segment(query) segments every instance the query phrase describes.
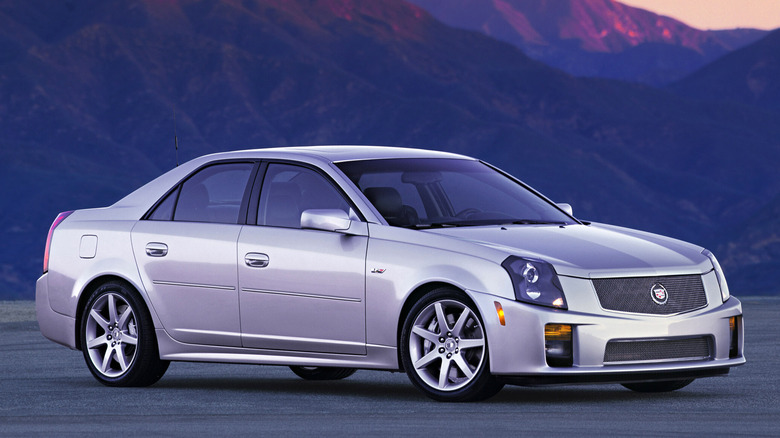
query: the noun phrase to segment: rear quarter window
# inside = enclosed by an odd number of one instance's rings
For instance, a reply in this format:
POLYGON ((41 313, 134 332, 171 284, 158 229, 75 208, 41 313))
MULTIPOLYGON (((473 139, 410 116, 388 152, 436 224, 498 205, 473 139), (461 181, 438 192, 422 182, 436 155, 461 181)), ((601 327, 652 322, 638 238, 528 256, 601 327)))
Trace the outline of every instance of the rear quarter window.
POLYGON ((238 223, 241 206, 252 172, 254 163, 225 163, 212 165, 198 171, 182 183, 163 200, 147 218, 151 220, 167 220, 197 222, 224 223, 238 223))

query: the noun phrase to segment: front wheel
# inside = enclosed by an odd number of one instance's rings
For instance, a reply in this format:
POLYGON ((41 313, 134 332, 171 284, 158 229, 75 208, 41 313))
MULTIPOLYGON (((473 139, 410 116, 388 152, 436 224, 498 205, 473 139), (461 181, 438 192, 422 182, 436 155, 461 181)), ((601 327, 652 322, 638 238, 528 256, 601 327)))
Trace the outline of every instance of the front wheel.
POLYGON ((489 359, 486 336, 482 321, 473 304, 459 292, 448 288, 439 288, 428 293, 412 307, 404 323, 400 342, 403 365, 412 383, 428 396, 438 401, 453 402, 475 401, 486 399, 496 394, 503 386, 489 373, 489 359))
POLYGON ((95 290, 89 299, 82 315, 81 338, 81 347, 87 364, 94 377, 103 384, 109 386, 148 386, 159 380, 168 368, 169 361, 160 361, 153 323, 150 316, 143 303, 129 286, 122 282, 107 282, 95 290))
POLYGON ((682 380, 663 381, 655 382, 646 382, 624 383, 621 385, 635 392, 648 393, 652 393, 669 392, 677 390, 687 386, 695 380, 693 379, 686 379, 682 380))

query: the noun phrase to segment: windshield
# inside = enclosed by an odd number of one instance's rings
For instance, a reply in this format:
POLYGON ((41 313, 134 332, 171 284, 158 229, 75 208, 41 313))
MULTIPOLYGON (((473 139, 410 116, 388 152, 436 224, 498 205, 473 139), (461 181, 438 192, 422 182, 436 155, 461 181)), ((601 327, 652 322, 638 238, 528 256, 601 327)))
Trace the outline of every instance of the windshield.
POLYGON ((425 159, 390 159, 343 162, 336 164, 359 188, 390 225, 412 228, 505 224, 572 224, 577 223, 547 201, 517 182, 481 162, 474 160, 429 158, 425 159))

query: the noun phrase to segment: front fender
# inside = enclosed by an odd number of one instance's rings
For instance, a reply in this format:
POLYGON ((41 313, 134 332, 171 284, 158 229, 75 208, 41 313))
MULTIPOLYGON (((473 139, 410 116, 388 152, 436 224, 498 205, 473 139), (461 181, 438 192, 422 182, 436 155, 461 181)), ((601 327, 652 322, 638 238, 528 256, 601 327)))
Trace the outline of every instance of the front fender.
MULTIPOLYGON (((366 271, 366 338, 368 344, 397 347, 397 330, 404 317, 402 310, 414 293, 427 285, 434 284, 447 284, 463 291, 479 291, 483 294, 513 300, 514 292, 510 277, 497 261, 488 258, 431 246, 394 240, 377 239, 373 234, 369 244, 366 271)), ((420 234, 419 232, 404 230, 408 232, 420 234)))

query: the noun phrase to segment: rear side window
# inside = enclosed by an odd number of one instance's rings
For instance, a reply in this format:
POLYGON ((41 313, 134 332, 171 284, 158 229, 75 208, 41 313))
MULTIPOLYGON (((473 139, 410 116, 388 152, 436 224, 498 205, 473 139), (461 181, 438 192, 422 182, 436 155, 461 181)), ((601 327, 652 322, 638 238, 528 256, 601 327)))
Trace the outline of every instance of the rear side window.
POLYGON ((202 169, 189 178, 163 200, 149 216, 150 220, 167 220, 197 222, 224 223, 234 224, 238 223, 241 206, 254 165, 250 163, 224 163, 210 166, 202 169))

